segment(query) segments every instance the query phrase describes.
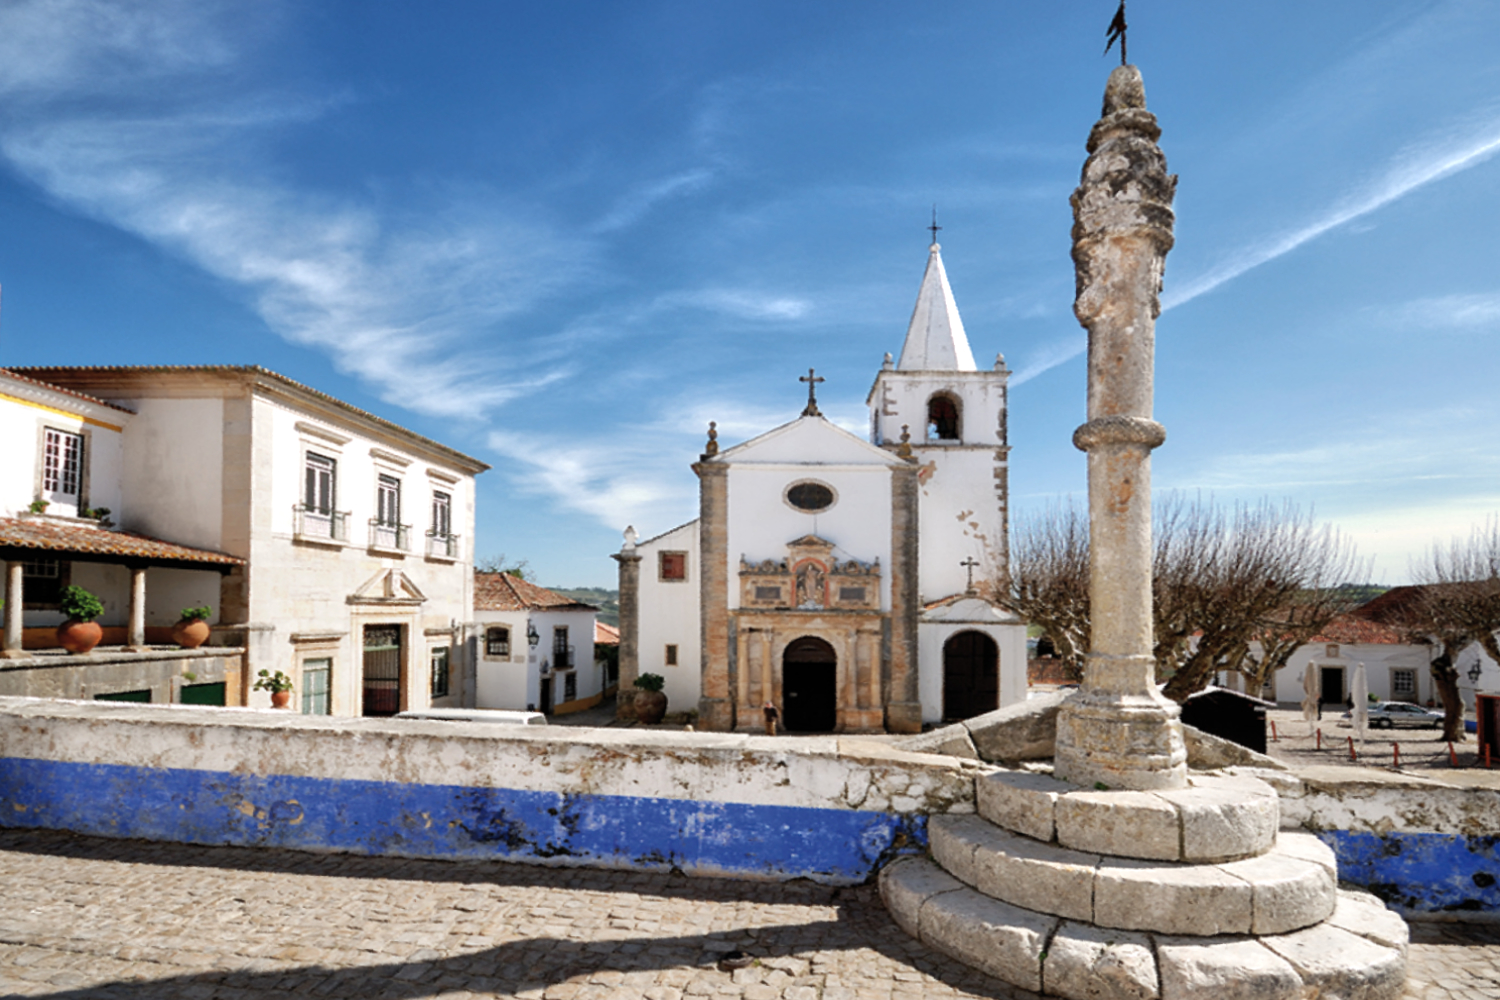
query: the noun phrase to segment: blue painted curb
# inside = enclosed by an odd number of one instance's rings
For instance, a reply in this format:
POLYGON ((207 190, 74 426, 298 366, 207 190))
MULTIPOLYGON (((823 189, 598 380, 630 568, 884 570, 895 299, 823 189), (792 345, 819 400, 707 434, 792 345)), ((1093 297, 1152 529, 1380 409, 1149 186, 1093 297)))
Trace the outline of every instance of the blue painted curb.
POLYGON ((286 776, 258 777, 222 772, 0 758, 0 826, 60 829, 101 836, 211 845, 263 846, 422 858, 480 858, 658 870, 676 868, 690 873, 776 879, 805 878, 833 884, 863 883, 893 857, 926 850, 926 816, 880 812, 550 792, 286 776))
POLYGON ((1325 831, 1318 835, 1333 848, 1338 860, 1340 880, 1363 886, 1401 911, 1416 913, 1500 911, 1500 835, 1471 836, 1428 833, 1325 831))

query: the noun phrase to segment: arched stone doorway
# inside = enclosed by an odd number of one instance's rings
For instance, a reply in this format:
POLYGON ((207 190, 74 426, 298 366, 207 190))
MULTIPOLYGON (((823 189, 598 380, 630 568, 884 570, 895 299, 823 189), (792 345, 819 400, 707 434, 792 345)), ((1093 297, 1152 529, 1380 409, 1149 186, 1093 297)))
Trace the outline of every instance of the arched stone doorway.
POLYGON ((946 722, 966 719, 998 708, 998 647, 991 637, 979 631, 962 631, 951 636, 944 645, 943 717, 946 722))
POLYGON ((804 635, 788 644, 782 657, 782 687, 784 728, 789 732, 831 732, 837 723, 836 681, 837 675, 837 655, 832 645, 823 639, 804 635))

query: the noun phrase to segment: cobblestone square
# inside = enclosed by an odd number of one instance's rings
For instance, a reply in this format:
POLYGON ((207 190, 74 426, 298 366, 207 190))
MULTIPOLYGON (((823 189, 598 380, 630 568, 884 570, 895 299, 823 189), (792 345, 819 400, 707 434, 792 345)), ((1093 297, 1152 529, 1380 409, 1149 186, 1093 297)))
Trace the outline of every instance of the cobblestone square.
MULTIPOLYGON (((873 887, 831 888, 803 882, 763 883, 588 869, 554 869, 498 863, 455 863, 107 840, 53 832, 0 830, 0 997, 236 1000, 278 996, 409 998, 521 997, 527 1000, 681 1000, 696 997, 742 997, 748 1000, 903 1000, 920 997, 1028 998, 1035 995, 998 983, 924 948, 892 925, 873 887), (757 960, 747 968, 721 972, 718 961, 734 950, 757 960)), ((1500 924, 1414 924, 1408 998, 1500 998, 1500 924)))

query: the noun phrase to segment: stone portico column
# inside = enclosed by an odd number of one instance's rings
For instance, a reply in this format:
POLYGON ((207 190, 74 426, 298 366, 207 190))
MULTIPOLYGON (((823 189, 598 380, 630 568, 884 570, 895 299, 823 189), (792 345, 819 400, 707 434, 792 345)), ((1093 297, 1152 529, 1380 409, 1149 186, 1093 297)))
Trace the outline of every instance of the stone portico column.
POLYGON ((145 631, 146 572, 145 566, 130 566, 131 582, 128 635, 126 645, 127 651, 138 652, 146 650, 145 631))
POLYGON ((4 632, 3 651, 0 651, 0 658, 17 659, 26 657, 23 647, 23 576, 24 564, 20 561, 10 561, 6 564, 6 582, 4 616, 4 632))
POLYGON ((1143 82, 1136 66, 1115 68, 1107 83, 1102 116, 1091 132, 1081 184, 1072 196, 1077 319, 1088 329, 1088 421, 1074 433, 1074 445, 1087 452, 1089 491, 1091 644, 1082 689, 1058 712, 1056 776, 1085 787, 1164 789, 1186 786, 1186 757, 1177 706, 1157 691, 1153 653, 1150 452, 1164 441, 1166 431, 1152 419, 1154 335, 1164 260, 1173 243, 1171 206, 1176 183, 1156 142, 1161 130, 1146 108, 1143 82))

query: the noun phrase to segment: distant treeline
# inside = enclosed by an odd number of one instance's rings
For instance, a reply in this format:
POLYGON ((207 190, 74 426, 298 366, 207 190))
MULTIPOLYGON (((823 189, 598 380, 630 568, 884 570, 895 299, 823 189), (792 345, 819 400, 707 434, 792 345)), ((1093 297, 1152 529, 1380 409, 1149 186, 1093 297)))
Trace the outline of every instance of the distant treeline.
POLYGON ((576 600, 596 606, 599 610, 596 616, 598 621, 615 627, 619 626, 618 590, 593 587, 578 588, 550 587, 548 589, 576 600))

